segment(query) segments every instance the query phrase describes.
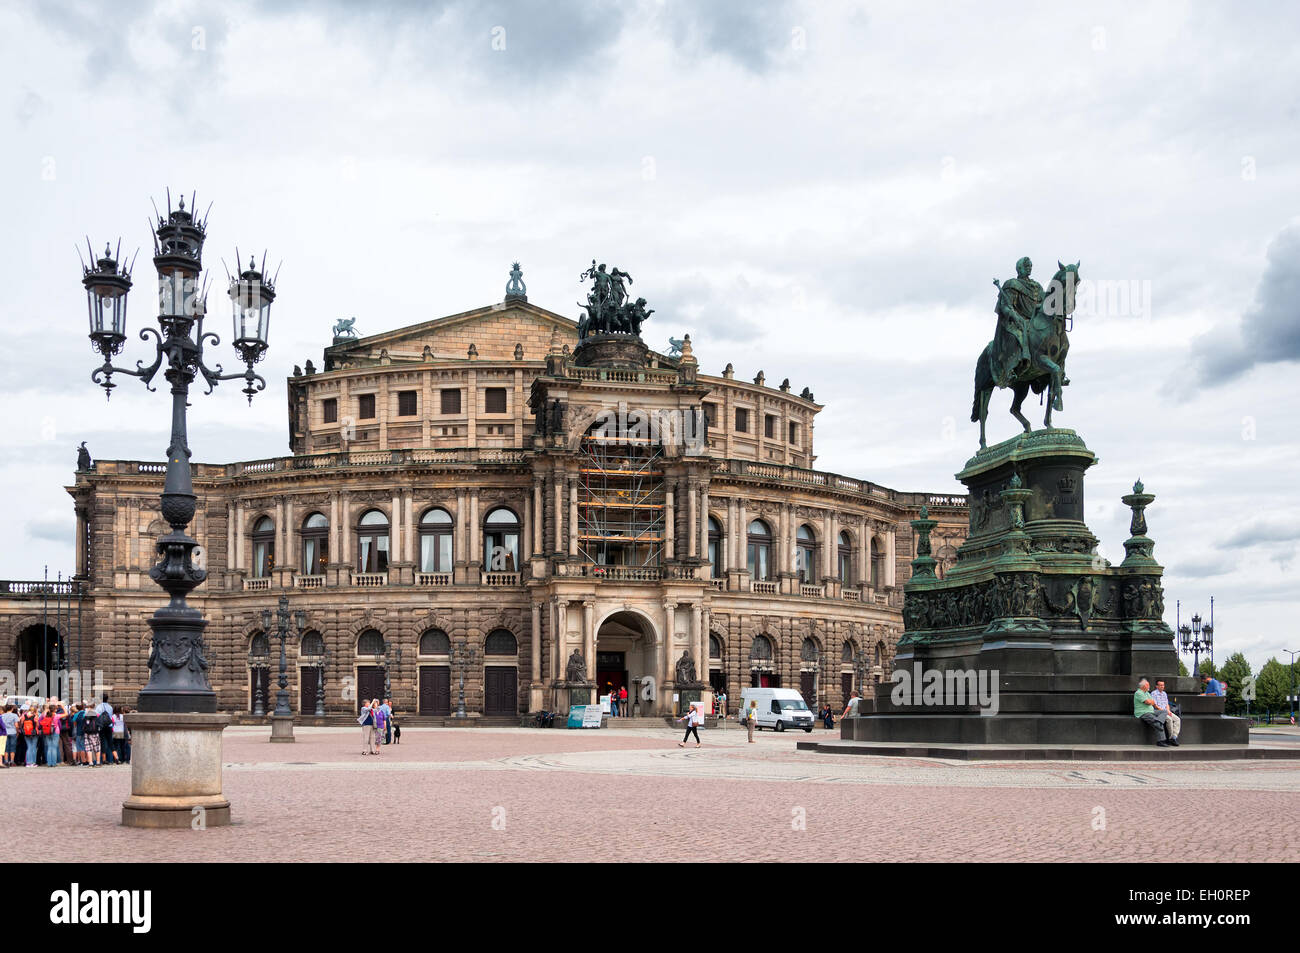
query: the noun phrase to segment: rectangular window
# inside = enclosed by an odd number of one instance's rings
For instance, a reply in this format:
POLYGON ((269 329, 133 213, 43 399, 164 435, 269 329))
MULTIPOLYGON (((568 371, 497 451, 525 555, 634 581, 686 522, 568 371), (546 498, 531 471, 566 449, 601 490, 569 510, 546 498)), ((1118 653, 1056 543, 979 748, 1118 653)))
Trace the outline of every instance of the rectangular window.
POLYGON ((417 393, 413 391, 400 391, 398 394, 398 416, 415 416, 417 412, 417 393))
POLYGON ((461 393, 460 389, 444 389, 440 391, 441 411, 442 415, 457 415, 461 413, 461 393))
POLYGON ((338 416, 338 411, 337 398, 326 398, 322 403, 323 423, 333 423, 337 422, 338 416))
POLYGON ((797 445, 798 441, 798 424, 790 421, 788 430, 789 434, 788 442, 792 445, 797 445))
POLYGON ((362 419, 371 419, 375 418, 375 394, 363 394, 358 396, 358 417, 362 419))
POLYGON ((748 410, 738 408, 735 412, 735 431, 742 433, 747 432, 748 426, 748 410))
POLYGON ((709 403, 704 403, 703 406, 705 419, 707 427, 711 429, 715 427, 717 422, 717 409, 716 405, 709 403))
POLYGON ((485 413, 492 414, 503 414, 507 412, 507 400, 505 388, 485 388, 485 413))
POLYGON ((775 439, 777 419, 774 415, 766 415, 764 423, 765 435, 766 439, 775 439))

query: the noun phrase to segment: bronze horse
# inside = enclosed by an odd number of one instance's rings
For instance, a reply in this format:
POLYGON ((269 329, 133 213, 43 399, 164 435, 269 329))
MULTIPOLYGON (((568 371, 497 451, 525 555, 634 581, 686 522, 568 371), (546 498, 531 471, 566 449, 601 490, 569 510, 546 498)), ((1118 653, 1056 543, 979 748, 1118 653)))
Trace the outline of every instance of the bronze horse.
MULTIPOLYGON (((1050 429, 1053 410, 1063 410, 1062 388, 1070 383, 1064 372, 1064 364, 1069 348, 1066 320, 1074 311, 1076 286, 1079 279, 1079 262, 1066 266, 1058 262, 1058 270, 1045 290, 1044 300, 1029 321, 1028 342, 1031 359, 1026 366, 1018 367, 1009 385, 1015 394, 1009 411, 1022 423, 1025 433, 1032 430, 1031 424, 1020 412, 1021 404, 1031 389, 1037 395, 1049 391, 1044 426, 1050 429)), ((980 423, 980 449, 987 447, 985 429, 989 401, 995 387, 991 359, 994 344, 991 340, 977 360, 971 421, 980 423)))

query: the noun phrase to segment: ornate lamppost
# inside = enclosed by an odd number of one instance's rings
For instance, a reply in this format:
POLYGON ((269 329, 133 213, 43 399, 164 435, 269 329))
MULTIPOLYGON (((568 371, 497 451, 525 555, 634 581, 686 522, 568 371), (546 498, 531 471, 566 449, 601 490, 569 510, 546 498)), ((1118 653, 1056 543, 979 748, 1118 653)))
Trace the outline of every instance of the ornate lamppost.
POLYGON ((474 663, 477 657, 477 649, 468 646, 466 640, 462 639, 452 645, 450 656, 451 666, 458 674, 458 698, 455 718, 464 719, 468 717, 465 705, 465 679, 470 665, 474 663))
POLYGON ((322 718, 326 715, 324 706, 325 692, 326 666, 328 655, 328 648, 324 647, 317 663, 318 677, 315 710, 315 715, 322 718))
MULTIPOLYGON (((293 716, 289 698, 287 666, 287 644, 290 628, 291 618, 299 637, 306 626, 306 613, 300 609, 290 613, 287 594, 279 597, 277 608, 274 613, 280 645, 278 685, 275 710, 272 716, 272 731, 270 742, 293 742, 293 716)), ((273 611, 265 608, 262 612, 263 628, 269 632, 273 619, 273 611)))
POLYGON ((381 663, 384 669, 384 692, 385 700, 391 699, 392 695, 391 688, 391 678, 389 662, 390 654, 393 658, 393 667, 398 667, 400 672, 400 666, 402 655, 401 646, 395 648, 390 641, 385 640, 383 644, 383 654, 381 658, 381 663))
POLYGON ((1200 613, 1193 614, 1190 625, 1181 623, 1180 602, 1176 604, 1176 625, 1181 648, 1184 653, 1190 652, 1194 654, 1194 662, 1193 677, 1199 678, 1199 652, 1204 651, 1210 655, 1213 645, 1213 597, 1210 599, 1210 621, 1203 624, 1200 613))
POLYGON ((265 713, 264 700, 262 685, 261 670, 266 667, 266 662, 251 648, 249 666, 253 675, 254 691, 253 716, 259 718, 264 717, 265 713))
POLYGON ((228 292, 233 305, 233 344, 247 370, 229 375, 204 363, 204 345, 219 343, 219 336, 204 327, 207 291, 200 281, 207 222, 180 204, 173 210, 168 192, 167 216, 159 215, 154 232, 154 263, 158 276, 158 328, 144 327, 140 339, 154 338, 156 354, 151 365, 138 360, 134 370, 111 364, 126 342, 126 307, 132 272, 107 245, 103 256, 81 265, 89 315, 89 337, 105 361, 91 376, 111 396, 114 373, 140 378, 150 391, 160 370, 171 389, 171 431, 160 511, 172 530, 157 541, 158 561, 149 574, 171 598, 149 621, 152 632, 148 682, 141 691, 130 725, 136 746, 145 754, 133 774, 131 798, 123 805, 123 823, 129 826, 191 827, 193 809, 203 807, 206 826, 229 823, 229 804, 220 793, 220 735, 229 718, 216 714, 216 696, 209 683, 202 639, 207 620, 186 602, 186 595, 206 579, 206 570, 194 566, 192 556, 198 543, 185 532, 195 512, 186 415, 190 385, 200 376, 210 392, 221 380, 243 379, 249 401, 266 383, 252 368, 265 354, 274 286, 253 263, 230 282, 228 292), (190 793, 176 793, 179 778, 186 778, 190 793))

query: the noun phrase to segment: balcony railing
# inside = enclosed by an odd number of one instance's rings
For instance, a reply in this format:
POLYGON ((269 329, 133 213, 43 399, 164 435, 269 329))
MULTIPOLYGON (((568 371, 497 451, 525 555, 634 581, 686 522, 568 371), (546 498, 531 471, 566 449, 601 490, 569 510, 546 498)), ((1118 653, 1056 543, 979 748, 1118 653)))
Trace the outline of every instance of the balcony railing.
POLYGON ((388 585, 388 573, 365 573, 351 572, 351 580, 353 585, 359 587, 383 587, 388 585))
POLYGON ((778 584, 773 582, 760 581, 756 580, 752 582, 751 588, 754 593, 767 594, 778 594, 778 584))
POLYGON ((823 598, 825 594, 825 587, 820 585, 816 585, 800 584, 800 595, 804 597, 823 598))
POLYGON ((502 572, 482 572, 482 585, 492 587, 514 587, 520 585, 520 574, 516 572, 512 573, 502 572))
POLYGON ((859 602, 861 601, 861 594, 860 590, 852 589, 843 589, 841 592, 842 598, 848 601, 859 602))
POLYGON ((296 575, 294 581, 296 588, 307 589, 323 588, 325 583, 325 576, 318 574, 316 575, 296 575))
POLYGON ((434 572, 430 573, 422 572, 418 572, 415 577, 416 585, 425 587, 434 586, 451 586, 453 582, 453 573, 448 573, 434 572))
POLYGON ((265 591, 270 589, 271 580, 270 577, 257 577, 244 579, 244 588, 248 591, 265 591))

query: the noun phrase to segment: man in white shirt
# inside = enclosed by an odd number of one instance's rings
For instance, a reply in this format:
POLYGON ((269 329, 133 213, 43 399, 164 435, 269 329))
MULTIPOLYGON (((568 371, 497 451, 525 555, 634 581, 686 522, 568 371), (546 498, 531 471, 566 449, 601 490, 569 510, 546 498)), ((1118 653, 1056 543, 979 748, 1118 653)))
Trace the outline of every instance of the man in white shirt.
POLYGON ((1181 719, 1170 710, 1168 695, 1165 690, 1165 683, 1162 679, 1156 682, 1156 688, 1150 695, 1156 709, 1165 712, 1170 737, 1176 740, 1180 734, 1181 724, 1181 719))

